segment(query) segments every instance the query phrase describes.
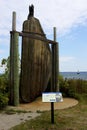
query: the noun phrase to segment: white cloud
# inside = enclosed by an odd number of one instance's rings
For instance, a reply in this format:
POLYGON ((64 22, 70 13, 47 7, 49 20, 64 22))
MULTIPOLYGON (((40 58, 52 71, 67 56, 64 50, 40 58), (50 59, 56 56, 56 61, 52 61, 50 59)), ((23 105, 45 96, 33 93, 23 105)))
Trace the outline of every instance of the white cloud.
POLYGON ((0 54, 3 54, 4 52, 5 51, 0 49, 0 54))
POLYGON ((1 0, 0 3, 0 9, 2 13, 0 15, 1 24, 0 25, 0 33, 7 33, 7 31, 11 30, 11 23, 12 11, 16 11, 17 13, 17 25, 18 29, 22 30, 22 23, 25 19, 26 20, 28 13, 28 6, 33 3, 35 7, 35 17, 39 18, 43 26, 45 31, 49 32, 52 27, 56 26, 58 28, 58 32, 60 33, 64 33, 71 28, 72 28, 72 26, 80 24, 84 24, 87 19, 87 0, 50 0, 50 2, 46 0, 40 0, 42 1, 36 0, 31 0, 28 2, 25 0, 23 0, 21 3, 21 0, 12 0, 4 1, 6 0, 1 0), (19 3, 21 4, 16 4, 19 3))
POLYGON ((60 56, 59 61, 59 65, 60 71, 77 71, 77 61, 75 57, 71 56, 60 56))
POLYGON ((62 56, 61 58, 60 56, 60 61, 61 63, 74 61, 76 58, 71 56, 62 56))
MULTIPOLYGON (((56 26, 58 28, 58 32, 60 33, 64 33, 65 32, 73 26, 75 25, 84 23, 87 17, 87 0, 50 0, 50 4, 46 1, 48 0, 44 0, 44 1, 39 2, 39 8, 40 12, 38 12, 38 16, 39 16, 42 22, 43 26, 45 25, 45 27, 46 31, 49 27, 49 29, 53 27, 54 26, 56 26)), ((38 11, 37 9, 36 11, 38 11)))
MULTIPOLYGON (((4 43, 7 43, 9 46, 9 40, 10 42, 9 35, 10 30, 11 32, 12 24, 12 12, 15 11, 16 11, 17 15, 17 31, 22 31, 22 27, 23 21, 27 19, 28 11, 28 9, 29 5, 34 4, 35 10, 35 15, 33 15, 39 19, 44 30, 46 34, 46 35, 53 34, 53 28, 54 26, 57 27, 57 35, 58 37, 63 34, 65 34, 70 31, 73 26, 78 26, 79 24, 87 26, 87 0, 49 0, 51 1, 43 0, 28 0, 30 1, 22 0, 23 1, 19 0, 0 0, 0 37, 0 45, 4 43)), ((66 67, 67 63, 71 62, 74 62, 75 58, 71 56, 65 56, 60 58, 60 64, 64 64, 66 67)), ((3 50, 1 50, 0 54, 4 53, 6 49, 6 47, 3 47, 3 50)), ((7 44, 3 45, 6 46, 6 45, 7 44)))

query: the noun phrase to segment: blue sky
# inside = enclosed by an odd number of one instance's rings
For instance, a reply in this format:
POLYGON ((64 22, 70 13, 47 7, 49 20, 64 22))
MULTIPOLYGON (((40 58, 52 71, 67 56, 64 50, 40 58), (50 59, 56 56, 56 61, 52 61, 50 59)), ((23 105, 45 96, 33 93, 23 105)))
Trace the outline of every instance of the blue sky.
MULTIPOLYGON (((86 61, 87 53, 87 0, 50 0, 50 4, 48 0, 28 0, 30 1, 24 0, 7 0, 0 0, 0 13, 1 11, 0 18, 0 61, 1 63, 1 59, 6 58, 9 56, 10 35, 9 32, 11 31, 12 25, 12 12, 15 11, 16 11, 17 15, 17 31, 22 31, 22 25, 23 21, 27 19, 29 5, 34 4, 35 8, 35 12, 34 16, 39 19, 47 38, 52 39, 53 39, 53 27, 56 27, 57 29, 57 40, 59 43, 59 66, 60 71, 87 71, 87 59, 86 61)), ((1 68, 0 66, 0 72, 2 72, 4 68, 1 68)))
POLYGON ((60 66, 61 70, 66 71, 87 71, 87 64, 86 60, 87 54, 87 27, 85 26, 79 26, 75 28, 72 28, 70 33, 65 35, 66 36, 61 37, 58 39, 60 48, 60 57, 61 55, 60 64, 61 62, 60 66))

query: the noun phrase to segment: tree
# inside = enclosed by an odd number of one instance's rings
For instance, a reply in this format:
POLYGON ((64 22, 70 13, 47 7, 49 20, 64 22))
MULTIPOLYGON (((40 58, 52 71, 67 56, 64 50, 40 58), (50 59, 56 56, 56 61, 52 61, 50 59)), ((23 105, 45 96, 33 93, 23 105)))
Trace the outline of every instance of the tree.
POLYGON ((9 75, 10 67, 10 58, 8 57, 7 59, 3 58, 1 62, 1 67, 4 67, 5 71, 3 75, 8 79, 9 79, 9 75))
POLYGON ((3 58, 1 62, 1 67, 4 67, 5 71, 1 76, 0 74, 0 109, 1 109, 7 105, 8 105, 9 97, 9 76, 8 78, 9 74, 9 56, 7 59, 3 58))

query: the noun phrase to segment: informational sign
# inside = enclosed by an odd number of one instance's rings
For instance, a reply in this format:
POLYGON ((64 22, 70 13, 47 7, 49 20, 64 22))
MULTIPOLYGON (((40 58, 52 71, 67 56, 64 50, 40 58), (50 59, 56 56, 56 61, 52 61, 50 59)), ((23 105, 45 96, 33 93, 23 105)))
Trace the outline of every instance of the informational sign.
POLYGON ((42 94, 42 102, 63 102, 63 100, 62 93, 58 92, 45 92, 43 93, 42 94))

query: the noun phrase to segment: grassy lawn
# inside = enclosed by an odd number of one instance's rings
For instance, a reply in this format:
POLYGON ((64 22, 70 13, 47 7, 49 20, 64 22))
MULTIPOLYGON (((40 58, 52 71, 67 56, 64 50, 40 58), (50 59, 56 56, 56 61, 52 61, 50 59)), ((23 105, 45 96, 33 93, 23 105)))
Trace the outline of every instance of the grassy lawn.
POLYGON ((27 121, 26 122, 14 127, 14 128, 9 129, 12 130, 87 130, 87 96, 85 96, 82 98, 83 99, 79 101, 79 104, 74 107, 62 110, 57 110, 55 111, 55 115, 54 120, 55 118, 55 123, 53 124, 51 124, 51 119, 50 115, 51 117, 50 111, 46 112, 44 112, 40 115, 42 116, 37 117, 34 119, 27 121))

